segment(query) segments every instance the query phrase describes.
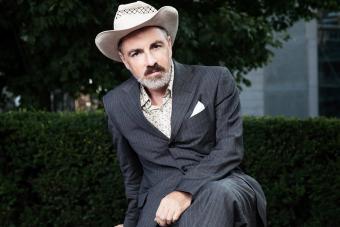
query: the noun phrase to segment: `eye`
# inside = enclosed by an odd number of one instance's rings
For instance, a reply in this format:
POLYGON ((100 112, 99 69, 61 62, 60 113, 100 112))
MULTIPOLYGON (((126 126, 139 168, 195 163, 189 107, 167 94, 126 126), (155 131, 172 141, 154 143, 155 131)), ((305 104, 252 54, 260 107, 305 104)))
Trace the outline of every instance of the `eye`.
POLYGON ((159 44, 156 44, 152 45, 152 49, 157 49, 161 47, 162 47, 162 45, 158 43, 159 44))
POLYGON ((139 52, 134 52, 130 54, 130 57, 135 57, 139 55, 139 52))

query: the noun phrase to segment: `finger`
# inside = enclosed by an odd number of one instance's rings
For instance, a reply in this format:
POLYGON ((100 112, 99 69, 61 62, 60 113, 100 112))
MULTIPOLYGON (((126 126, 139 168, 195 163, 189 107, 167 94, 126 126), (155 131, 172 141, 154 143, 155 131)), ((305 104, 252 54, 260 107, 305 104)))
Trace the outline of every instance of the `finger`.
POLYGON ((171 209, 169 209, 167 213, 166 220, 165 220, 167 225, 171 225, 173 222, 173 218, 175 211, 171 209))
POLYGON ((165 206, 163 206, 162 200, 157 210, 155 220, 160 226, 164 226, 166 222, 165 222, 167 211, 165 206))
POLYGON ((159 216, 156 216, 154 220, 158 225, 162 226, 163 221, 161 219, 159 216))
POLYGON ((176 222, 178 220, 182 213, 181 211, 176 211, 173 216, 173 222, 176 222))
POLYGON ((160 226, 167 226, 167 219, 166 221, 167 217, 168 209, 166 208, 165 207, 162 211, 162 212, 159 217, 160 222, 160 226))
POLYGON ((159 226, 167 226, 166 222, 164 220, 158 219, 157 218, 157 222, 159 226))
POLYGON ((163 208, 162 202, 161 202, 156 212, 155 217, 155 221, 157 217, 157 219, 160 219, 161 214, 162 215, 164 207, 163 208))

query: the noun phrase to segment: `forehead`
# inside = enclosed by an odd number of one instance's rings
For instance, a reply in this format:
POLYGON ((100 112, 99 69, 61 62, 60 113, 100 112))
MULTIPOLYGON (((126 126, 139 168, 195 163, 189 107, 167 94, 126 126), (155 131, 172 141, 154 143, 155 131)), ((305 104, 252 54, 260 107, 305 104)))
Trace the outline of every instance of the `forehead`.
POLYGON ((166 32, 162 29, 158 27, 146 27, 135 31, 122 38, 120 42, 120 46, 124 49, 124 47, 129 47, 142 45, 146 45, 152 43, 157 40, 160 41, 165 41, 167 36, 166 32))

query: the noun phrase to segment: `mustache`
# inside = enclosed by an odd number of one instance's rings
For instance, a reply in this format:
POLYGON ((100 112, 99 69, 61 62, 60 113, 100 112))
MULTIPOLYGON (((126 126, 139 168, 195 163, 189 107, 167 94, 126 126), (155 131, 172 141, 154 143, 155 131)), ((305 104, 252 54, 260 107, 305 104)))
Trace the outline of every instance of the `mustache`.
POLYGON ((152 66, 148 66, 144 74, 146 76, 149 74, 156 72, 165 72, 165 68, 156 63, 152 66))

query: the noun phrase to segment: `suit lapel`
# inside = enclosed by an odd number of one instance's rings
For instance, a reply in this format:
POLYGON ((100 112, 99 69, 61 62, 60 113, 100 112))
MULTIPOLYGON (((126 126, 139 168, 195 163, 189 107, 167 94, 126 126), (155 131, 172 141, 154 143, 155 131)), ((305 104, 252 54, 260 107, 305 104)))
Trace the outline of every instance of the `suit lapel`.
MULTIPOLYGON (((170 142, 174 139, 180 128, 186 114, 192 102, 195 93, 195 89, 196 83, 193 79, 193 75, 189 67, 174 61, 174 66, 175 70, 173 86, 172 103, 171 126, 171 133, 170 142)), ((139 84, 137 80, 131 77, 131 81, 123 88, 127 96, 121 99, 121 105, 125 110, 124 112, 130 115, 135 122, 142 127, 155 135, 167 140, 169 140, 165 135, 146 119, 142 111, 140 104, 140 89, 139 84)))
POLYGON ((174 61, 175 73, 174 77, 173 92, 172 108, 171 125, 171 136, 170 141, 172 141, 175 137, 178 132, 186 114, 189 108, 195 93, 195 82, 193 79, 193 75, 191 71, 188 67, 174 61))
POLYGON ((121 106, 126 110, 122 113, 126 113, 131 116, 134 121, 143 128, 157 136, 161 137, 164 139, 168 140, 168 138, 152 124, 146 119, 142 111, 142 109, 140 103, 140 89, 139 84, 137 80, 131 77, 131 81, 122 89, 126 92, 126 97, 122 99, 121 100, 121 106))

